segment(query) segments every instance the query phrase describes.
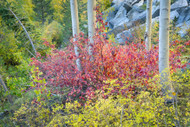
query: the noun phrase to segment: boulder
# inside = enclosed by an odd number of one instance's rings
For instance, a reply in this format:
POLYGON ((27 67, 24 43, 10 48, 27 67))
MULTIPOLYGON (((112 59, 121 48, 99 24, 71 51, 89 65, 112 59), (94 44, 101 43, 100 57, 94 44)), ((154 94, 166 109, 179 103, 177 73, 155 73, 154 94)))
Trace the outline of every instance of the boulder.
POLYGON ((143 24, 145 22, 146 16, 146 11, 145 11, 141 13, 136 12, 132 12, 136 14, 132 16, 134 17, 134 18, 130 20, 130 18, 132 14, 130 13, 131 12, 127 13, 127 17, 123 18, 122 19, 122 15, 121 18, 116 18, 116 17, 111 21, 111 25, 113 22, 114 28, 107 33, 107 34, 111 34, 114 33, 112 34, 117 35, 119 33, 120 33, 125 30, 128 29, 133 28, 131 27, 136 26, 137 23, 139 23, 143 24))
POLYGON ((152 18, 158 17, 160 14, 160 6, 155 6, 155 5, 151 8, 153 8, 152 11, 153 9, 152 14, 152 18))
POLYGON ((180 28, 180 31, 177 33, 179 33, 181 37, 185 37, 186 33, 187 35, 187 30, 190 29, 190 20, 188 21, 187 22, 178 24, 179 25, 175 26, 180 28))
POLYGON ((171 5, 171 10, 173 10, 179 8, 188 6, 188 4, 187 0, 178 0, 171 5))
POLYGON ((140 8, 136 6, 132 6, 134 7, 127 13, 127 18, 129 18, 131 20, 138 18, 136 17, 142 14, 144 13, 142 12, 146 13, 145 10, 143 10, 140 8))
POLYGON ((170 20, 174 20, 174 19, 179 17, 179 13, 175 10, 171 12, 170 13, 170 20))
POLYGON ((107 9, 107 10, 103 12, 103 17, 106 17, 104 18, 105 22, 108 22, 115 17, 115 12, 116 8, 113 6, 107 9))
POLYGON ((132 28, 134 26, 136 26, 132 23, 134 22, 128 21, 130 22, 126 21, 128 22, 123 22, 119 25, 117 26, 113 29, 112 29, 106 33, 109 35, 114 34, 115 36, 119 33, 120 33, 125 30, 132 28))
POLYGON ((113 0, 111 5, 116 5, 114 4, 118 5, 124 2, 126 2, 132 5, 141 6, 143 5, 144 1, 145 0, 113 0))
POLYGON ((128 12, 132 9, 132 5, 127 2, 124 2, 123 6, 126 10, 128 12))
POLYGON ((160 3, 160 0, 153 0, 153 3, 152 4, 156 6, 160 3))
POLYGON ((144 23, 146 19, 146 11, 143 12, 138 14, 136 13, 137 14, 133 20, 132 18, 132 21, 137 22, 144 23))
POLYGON ((113 0, 112 2, 112 6, 114 3, 114 5, 118 5, 125 1, 126 0, 113 0))
POLYGON ((186 18, 185 16, 184 22, 188 22, 186 21, 190 20, 190 7, 187 7, 187 11, 185 12, 186 14, 186 18))
POLYGON ((142 6, 144 4, 144 0, 135 0, 130 4, 137 6, 142 6))
MULTIPOLYGON (((174 18, 178 18, 179 17, 179 13, 175 10, 176 11, 172 11, 170 14, 170 19, 173 20, 174 18)), ((159 22, 159 16, 156 17, 152 19, 152 23, 159 22)))
MULTIPOLYGON (((108 32, 107 34, 114 34, 118 43, 121 43, 127 41, 131 41, 128 39, 132 39, 131 36, 131 29, 136 26, 136 23, 144 24, 146 20, 146 10, 143 10, 142 5, 148 0, 113 0, 114 5, 110 8, 114 8, 115 10, 110 11, 106 20, 107 22, 108 20, 108 27, 111 28, 108 32), (121 37, 123 36, 126 36, 126 38, 121 37)), ((170 19, 172 20, 177 19, 176 23, 178 27, 182 29, 179 32, 182 37, 186 35, 186 30, 189 29, 190 23, 190 6, 188 6, 188 1, 186 0, 176 0, 171 6, 170 19), (184 27, 184 22, 186 22, 186 24, 184 27)), ((160 21, 159 20, 160 11, 160 7, 159 4, 160 0, 153 0, 152 13, 152 22, 160 21)))
POLYGON ((117 34, 115 38, 117 43, 123 45, 127 42, 126 41, 130 43, 134 41, 135 38, 133 34, 135 29, 137 29, 139 27, 141 28, 145 26, 145 24, 143 24, 139 26, 138 27, 134 27, 130 29, 124 31, 118 34, 117 34))
POLYGON ((114 24, 109 21, 112 20, 113 20, 116 15, 118 11, 121 6, 122 5, 113 5, 113 6, 109 8, 103 12, 103 15, 105 22, 108 22, 107 28, 108 27, 112 29, 114 26, 114 24))
POLYGON ((121 21, 126 20, 127 17, 126 16, 127 12, 125 8, 122 6, 121 6, 118 11, 114 18, 108 22, 112 23, 110 24, 113 24, 114 28, 113 26, 114 29, 119 23, 120 25, 120 22, 123 22, 121 21))
POLYGON ((117 34, 116 38, 115 38, 117 43, 123 45, 124 45, 126 41, 128 42, 132 42, 133 39, 134 41, 134 36, 132 34, 131 29, 124 31, 121 33, 117 34))
POLYGON ((132 20, 137 18, 137 14, 138 16, 140 13, 134 10, 134 11, 129 12, 127 16, 128 17, 131 22, 132 20))
POLYGON ((177 21, 177 24, 180 24, 186 22, 190 19, 190 7, 185 7, 187 8, 182 8, 177 10, 179 14, 179 17, 177 21))
POLYGON ((145 11, 142 7, 141 5, 140 7, 138 6, 134 5, 133 4, 132 9, 140 13, 143 13, 141 12, 145 11))

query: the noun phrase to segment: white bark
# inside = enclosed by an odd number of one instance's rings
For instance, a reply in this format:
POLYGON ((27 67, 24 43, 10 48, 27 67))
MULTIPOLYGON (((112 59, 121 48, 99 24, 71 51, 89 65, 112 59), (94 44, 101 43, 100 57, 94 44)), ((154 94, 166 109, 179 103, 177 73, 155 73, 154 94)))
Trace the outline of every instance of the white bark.
POLYGON ((151 48, 151 34, 152 30, 151 32, 152 22, 152 0, 147 0, 147 8, 146 12, 147 10, 146 17, 146 25, 145 40, 146 49, 148 52, 151 48))
MULTIPOLYGON (((71 11, 72 23, 72 29, 74 40, 75 41, 77 41, 77 38, 74 37, 77 36, 79 33, 79 22, 78 13, 78 9, 77 0, 70 0, 71 11)), ((79 58, 76 60, 76 64, 79 71, 82 71, 81 62, 79 58)), ((74 47, 76 57, 79 57, 79 49, 75 44, 74 47)))
POLYGON ((31 39, 29 34, 26 29, 22 23, 12 10, 9 8, 10 11, 18 21, 24 30, 31 44, 34 51, 35 51, 35 55, 37 51, 36 50, 33 43, 32 39, 31 39))
MULTIPOLYGON (((94 10, 96 6, 96 0, 88 0, 87 10, 88 12, 88 30, 89 44, 93 44, 94 43, 93 38, 95 30, 95 26, 93 25, 95 25, 96 17, 96 11, 94 10)), ((89 55, 92 55, 93 53, 92 47, 93 46, 89 45, 89 55)))
MULTIPOLYGON (((3 87, 5 91, 5 92, 9 92, 3 80, 1 74, 0 76, 0 82, 3 87)), ((9 102, 12 103, 13 103, 10 95, 8 95, 9 102)))
POLYGON ((161 75, 161 81, 163 85, 167 85, 163 87, 169 87, 167 88, 163 88, 166 90, 169 88, 173 88, 172 87, 165 84, 169 83, 170 72, 169 69, 169 30, 170 14, 170 0, 161 0, 160 3, 160 16, 159 23, 160 21, 159 32, 159 72, 161 75))

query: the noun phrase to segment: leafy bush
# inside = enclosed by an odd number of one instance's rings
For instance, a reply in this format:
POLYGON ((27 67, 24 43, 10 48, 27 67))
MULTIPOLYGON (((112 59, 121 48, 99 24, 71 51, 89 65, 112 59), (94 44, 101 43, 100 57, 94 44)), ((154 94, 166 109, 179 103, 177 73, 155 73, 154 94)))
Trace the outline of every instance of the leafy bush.
POLYGON ((42 36, 44 38, 49 42, 52 43, 52 42, 56 43, 56 46, 59 47, 62 45, 64 35, 63 37, 63 26, 57 22, 55 21, 52 22, 46 27, 42 36))
MULTIPOLYGON (((176 92, 172 92, 172 98, 175 98, 173 103, 169 104, 165 103, 166 98, 171 98, 171 96, 163 96, 161 88, 163 87, 159 83, 159 76, 156 76, 152 79, 148 80, 150 87, 145 89, 143 85, 136 83, 138 85, 138 89, 136 89, 136 94, 134 99, 131 92, 127 93, 127 97, 122 95, 122 90, 127 88, 131 82, 128 83, 125 81, 122 83, 127 84, 120 88, 121 94, 113 94, 106 98, 102 98, 101 93, 104 91, 98 90, 94 93, 100 93, 96 101, 88 100, 86 101, 85 105, 82 106, 80 102, 76 101, 72 102, 68 102, 65 104, 59 104, 62 102, 55 102, 50 105, 47 101, 43 101, 37 102, 37 100, 32 101, 32 103, 23 105, 19 110, 14 113, 13 121, 15 121, 16 125, 44 126, 76 126, 80 127, 87 126, 126 126, 131 127, 135 126, 139 127, 144 126, 190 126, 190 119, 189 108, 190 104, 189 97, 189 75, 190 75, 188 70, 186 73, 181 76, 176 74, 172 76, 171 82, 176 88, 176 92), (180 87, 175 86, 175 85, 179 83, 180 87), (183 93, 185 95, 180 95, 183 93)), ((118 79, 112 79, 104 82, 109 83, 110 88, 106 88, 107 90, 106 94, 113 93, 111 87, 118 87, 117 83, 118 79)))
POLYGON ((145 50, 145 46, 143 42, 137 43, 127 43, 123 46, 111 43, 107 40, 104 32, 105 28, 105 24, 102 19, 102 14, 98 11, 96 33, 94 37, 94 44, 90 45, 93 47, 93 60, 92 56, 88 55, 88 41, 82 33, 75 37, 77 41, 70 40, 73 45, 66 46, 63 50, 58 50, 52 45, 45 41, 44 44, 51 47, 51 51, 45 55, 47 56, 43 58, 39 52, 36 57, 32 59, 31 65, 33 66, 32 74, 33 82, 32 88, 38 97, 31 102, 25 103, 19 110, 14 113, 13 121, 18 125, 22 126, 83 126, 136 126, 178 126, 180 125, 189 126, 190 116, 188 106, 190 106, 188 90, 189 90, 189 70, 183 75, 177 73, 182 67, 186 67, 181 62, 181 52, 185 51, 183 43, 179 41, 172 41, 170 48, 170 67, 172 78, 170 83, 174 86, 175 90, 170 96, 164 96, 159 83, 158 60, 158 46, 156 43, 150 51, 145 50), (81 59, 82 71, 77 70, 76 59, 81 59), (74 53, 74 46, 79 47, 80 54, 78 58, 74 53), (172 97, 174 98, 172 104, 166 104, 166 100, 172 97), (52 101, 52 96, 60 97, 59 102, 52 101))
MULTIPOLYGON (((71 40, 72 44, 80 48, 79 52, 80 52, 79 58, 81 61, 82 69, 81 73, 77 68, 75 62, 77 58, 74 53, 74 47, 70 45, 63 50, 52 49, 51 53, 46 56, 45 61, 41 58, 40 53, 36 58, 32 58, 31 65, 38 67, 40 72, 42 73, 40 77, 36 76, 35 80, 45 79, 48 87, 52 88, 52 92, 63 93, 57 89, 61 88, 66 87, 70 88, 70 91, 68 100, 73 99, 79 99, 82 104, 86 98, 92 98, 97 95, 95 95, 94 90, 101 89, 106 85, 105 80, 112 79, 119 79, 118 81, 124 79, 132 84, 139 82, 143 85, 148 85, 146 80, 151 78, 158 74, 158 46, 154 45, 150 51, 146 51, 144 47, 144 43, 132 43, 121 46, 117 45, 113 45, 106 40, 104 31, 105 27, 105 24, 102 19, 102 14, 98 12, 97 18, 98 26, 96 29, 96 33, 94 37, 93 52, 93 61, 90 60, 92 56, 88 55, 88 39, 85 39, 83 33, 81 33, 76 37, 78 41, 74 42, 71 40)), ((174 41, 171 45, 170 56, 170 67, 171 71, 177 71, 175 70, 184 66, 181 63, 180 57, 184 47, 183 45, 178 45, 178 41, 174 41)), ((120 86, 124 86, 122 82, 120 82, 120 86)), ((131 87, 136 87, 135 85, 131 85, 131 87)), ((41 85, 39 83, 38 87, 41 85)), ((120 89, 116 90, 116 92, 120 89)))

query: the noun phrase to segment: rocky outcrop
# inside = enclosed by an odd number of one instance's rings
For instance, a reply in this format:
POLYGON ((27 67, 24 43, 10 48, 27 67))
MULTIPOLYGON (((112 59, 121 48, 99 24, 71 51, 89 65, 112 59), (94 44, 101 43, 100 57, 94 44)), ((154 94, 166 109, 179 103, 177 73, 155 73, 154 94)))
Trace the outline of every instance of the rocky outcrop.
MULTIPOLYGON (((109 30, 107 34, 114 34, 116 39, 119 43, 125 42, 126 40, 129 41, 132 39, 131 30, 134 26, 135 28, 136 23, 144 24, 146 19, 146 0, 113 0, 112 7, 105 11, 104 14, 107 15, 105 19, 107 19, 104 21, 108 22, 108 24, 109 30)), ((190 8, 189 3, 190 5, 190 0, 175 0, 173 4, 171 6, 171 11, 170 16, 171 20, 177 20, 176 25, 183 30, 179 32, 182 37, 186 34, 186 29, 189 29, 190 23, 190 8)), ((159 17, 160 9, 159 4, 160 0, 153 0, 152 13, 153 22, 154 21, 159 21, 159 17)))

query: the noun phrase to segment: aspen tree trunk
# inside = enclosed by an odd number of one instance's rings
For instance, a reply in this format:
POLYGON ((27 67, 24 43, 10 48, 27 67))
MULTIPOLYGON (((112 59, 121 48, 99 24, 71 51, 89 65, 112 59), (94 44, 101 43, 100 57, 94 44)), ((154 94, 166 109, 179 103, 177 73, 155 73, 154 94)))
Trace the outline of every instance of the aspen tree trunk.
MULTIPOLYGON (((8 93, 8 90, 3 80, 1 74, 0 77, 0 82, 3 87, 6 93, 7 91, 8 93)), ((12 104, 13 103, 10 95, 8 95, 9 102, 12 104)))
POLYGON ((35 55, 36 55, 36 51, 37 52, 34 46, 32 39, 31 39, 29 34, 26 29, 22 23, 13 11, 9 8, 10 11, 18 21, 24 30, 31 44, 34 51, 35 51, 35 55))
MULTIPOLYGON (((77 0, 70 0, 71 11, 72 23, 72 29, 73 37, 77 36, 79 33, 79 22, 78 13, 78 9, 77 0)), ((77 58, 76 63, 77 67, 79 71, 82 71, 81 63, 79 58, 77 58)), ((79 57, 79 49, 75 44, 74 47, 76 57, 79 57)), ((74 41, 77 41, 77 38, 74 38, 74 41)))
POLYGON ((159 72, 161 75, 161 82, 163 85, 163 91, 171 90, 172 88, 173 87, 169 85, 170 72, 169 67, 169 31, 170 13, 170 4, 171 0, 161 0, 160 3, 160 16, 159 23, 160 21, 159 32, 159 72))
POLYGON ((88 30, 89 44, 89 55, 91 55, 92 57, 93 53, 93 52, 91 44, 93 44, 94 43, 93 38, 95 32, 95 28, 94 24, 95 26, 96 16, 96 11, 94 10, 96 6, 96 0, 88 0, 87 10, 88 12, 88 30))
POLYGON ((151 32, 152 20, 152 0, 147 0, 147 8, 146 12, 147 10, 146 17, 146 29, 145 36, 144 40, 145 40, 146 49, 148 52, 151 48, 151 34, 152 30, 151 32))

